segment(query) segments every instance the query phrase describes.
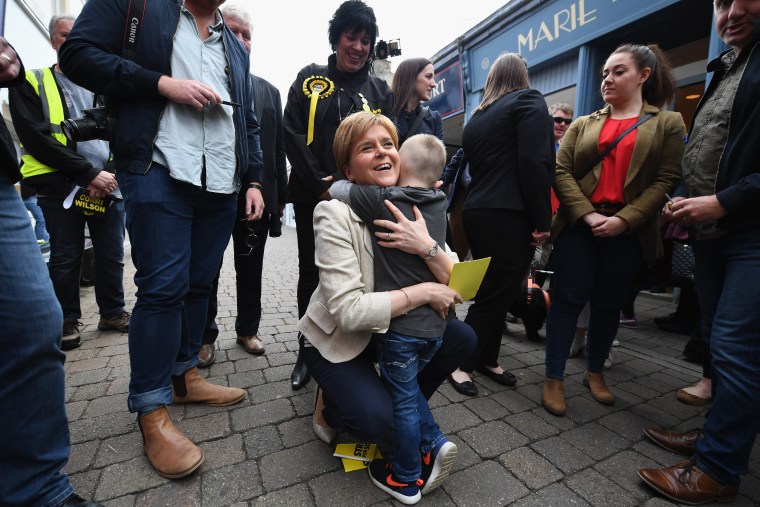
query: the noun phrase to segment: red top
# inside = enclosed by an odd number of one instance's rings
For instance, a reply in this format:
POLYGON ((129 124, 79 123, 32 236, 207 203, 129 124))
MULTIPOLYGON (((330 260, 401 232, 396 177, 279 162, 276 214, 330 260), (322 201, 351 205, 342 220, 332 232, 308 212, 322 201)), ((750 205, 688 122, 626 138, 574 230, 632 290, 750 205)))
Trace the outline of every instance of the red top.
MULTIPOLYGON (((636 128, 621 140, 603 160, 599 182, 590 198, 592 204, 613 204, 626 205, 623 190, 631 160, 637 132, 636 128)), ((599 139, 599 151, 602 152, 621 134, 635 123, 639 119, 636 117, 625 119, 616 119, 608 118, 602 128, 599 139)))

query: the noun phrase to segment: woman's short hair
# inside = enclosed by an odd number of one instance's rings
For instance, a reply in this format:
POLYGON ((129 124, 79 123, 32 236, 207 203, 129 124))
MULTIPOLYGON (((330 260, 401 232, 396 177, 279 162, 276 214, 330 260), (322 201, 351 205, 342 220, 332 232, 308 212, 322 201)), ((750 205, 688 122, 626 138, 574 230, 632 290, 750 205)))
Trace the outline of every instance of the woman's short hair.
POLYGON ((360 111, 350 115, 341 122, 336 132, 333 144, 333 151, 337 169, 345 176, 344 167, 350 164, 353 146, 358 138, 368 131, 372 127, 378 125, 384 127, 388 132, 393 142, 395 147, 398 147, 398 134, 395 125, 390 119, 383 115, 364 111, 360 111))
POLYGON ((375 44, 379 31, 373 9, 361 0, 347 0, 340 5, 329 22, 328 29, 328 39, 334 51, 342 34, 348 30, 355 33, 364 32, 370 37, 371 41, 369 54, 369 58, 373 58, 375 44))
POLYGON ((662 50, 655 44, 646 45, 628 44, 622 44, 612 52, 610 56, 622 53, 628 53, 639 71, 645 68, 651 68, 651 73, 642 86, 642 98, 652 105, 661 108, 671 100, 675 92, 675 81, 669 61, 662 50))
POLYGON ((392 112, 392 118, 397 119, 415 92, 416 82, 417 76, 429 65, 431 65, 431 61, 426 58, 410 58, 401 62, 394 73, 392 83, 392 89, 395 99, 394 108, 392 112))
POLYGON ((492 65, 489 72, 483 94, 483 98, 476 111, 485 109, 500 98, 516 90, 526 89, 530 87, 527 64, 522 55, 515 53, 504 53, 497 58, 492 65))

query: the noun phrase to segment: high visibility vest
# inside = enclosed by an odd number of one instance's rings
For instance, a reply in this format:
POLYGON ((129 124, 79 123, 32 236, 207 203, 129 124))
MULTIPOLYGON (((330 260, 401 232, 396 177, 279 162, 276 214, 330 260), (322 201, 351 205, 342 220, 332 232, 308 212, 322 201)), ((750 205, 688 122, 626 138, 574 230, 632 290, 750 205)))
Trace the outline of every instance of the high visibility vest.
MULTIPOLYGON (((35 90, 40 98, 45 119, 49 125, 52 137, 62 144, 67 146, 67 140, 59 124, 65 119, 63 105, 53 73, 50 68, 26 70, 26 79, 35 90)), ((56 170, 40 162, 25 150, 21 144, 22 163, 21 172, 24 178, 52 172, 56 170)))

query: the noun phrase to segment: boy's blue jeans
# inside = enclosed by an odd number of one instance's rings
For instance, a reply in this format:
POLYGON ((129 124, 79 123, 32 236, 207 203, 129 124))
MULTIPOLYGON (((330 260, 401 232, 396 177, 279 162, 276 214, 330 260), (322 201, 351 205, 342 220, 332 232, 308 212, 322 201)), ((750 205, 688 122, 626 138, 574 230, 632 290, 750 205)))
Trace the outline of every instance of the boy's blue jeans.
POLYGON ((393 447, 392 463, 395 478, 400 482, 411 483, 417 480, 421 474, 420 451, 424 454, 430 451, 445 438, 432 416, 427 401, 420 390, 417 378, 418 373, 428 364, 442 344, 442 337, 420 338, 390 332, 377 336, 378 350, 378 361, 383 382, 389 392, 393 405, 393 419, 392 423, 393 447))

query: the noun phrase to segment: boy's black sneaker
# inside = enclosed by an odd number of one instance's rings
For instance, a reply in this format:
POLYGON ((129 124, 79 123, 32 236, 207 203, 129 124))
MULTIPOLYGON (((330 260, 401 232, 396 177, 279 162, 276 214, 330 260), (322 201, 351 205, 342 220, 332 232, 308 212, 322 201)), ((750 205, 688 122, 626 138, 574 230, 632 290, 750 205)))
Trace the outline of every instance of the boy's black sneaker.
POLYGON ((421 490, 422 495, 428 494, 442 484, 450 473, 453 463, 458 451, 457 445, 445 439, 431 451, 421 457, 421 478, 423 482, 423 486, 421 490))
POLYGON ((385 459, 374 459, 369 465, 368 470, 371 481, 379 488, 387 493, 400 502, 406 505, 412 505, 417 503, 421 500, 420 487, 423 481, 419 479, 412 483, 402 483, 394 479, 390 462, 385 459))

